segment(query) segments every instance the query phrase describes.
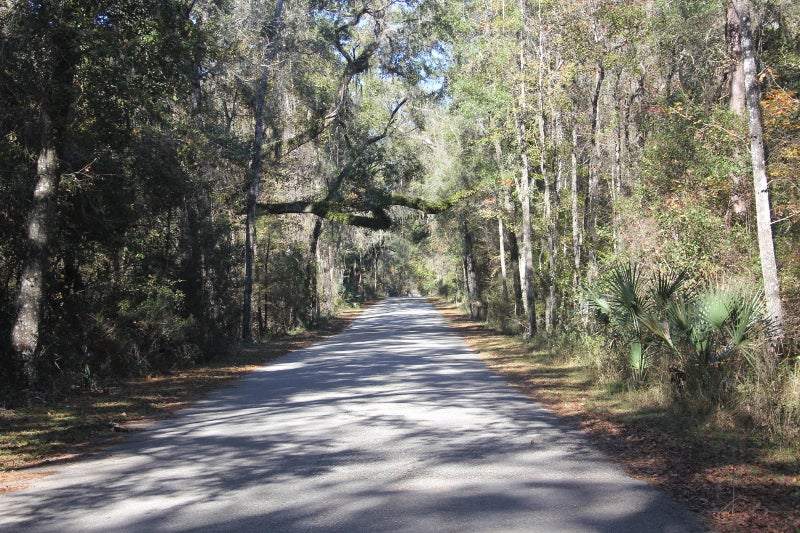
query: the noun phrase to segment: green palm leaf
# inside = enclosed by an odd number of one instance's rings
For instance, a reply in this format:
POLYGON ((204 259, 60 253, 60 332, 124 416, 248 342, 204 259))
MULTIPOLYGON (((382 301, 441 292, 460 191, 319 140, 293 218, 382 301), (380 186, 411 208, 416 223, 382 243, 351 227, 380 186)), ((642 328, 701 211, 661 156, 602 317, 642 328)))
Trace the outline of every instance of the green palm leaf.
POLYGON ((700 319, 704 321, 715 330, 721 329, 726 320, 730 317, 733 307, 733 297, 731 291, 717 287, 708 290, 701 294, 698 299, 698 314, 700 319))

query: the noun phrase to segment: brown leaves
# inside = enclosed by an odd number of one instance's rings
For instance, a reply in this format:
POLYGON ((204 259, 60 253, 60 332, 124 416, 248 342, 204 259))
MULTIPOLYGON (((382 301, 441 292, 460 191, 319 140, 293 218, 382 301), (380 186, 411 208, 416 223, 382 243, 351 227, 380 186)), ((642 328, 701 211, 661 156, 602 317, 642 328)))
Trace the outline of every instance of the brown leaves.
POLYGON ((717 435, 711 425, 693 432, 677 428, 666 415, 637 422, 630 409, 588 381, 579 379, 580 373, 569 365, 543 357, 533 357, 531 347, 510 337, 497 334, 476 323, 471 322, 452 309, 437 304, 439 310, 474 349, 482 353, 487 365, 558 415, 583 429, 597 447, 614 460, 624 464, 629 474, 657 486, 698 514, 705 524, 718 533, 800 532, 800 459, 792 454, 781 462, 769 458, 768 450, 737 435, 717 435))

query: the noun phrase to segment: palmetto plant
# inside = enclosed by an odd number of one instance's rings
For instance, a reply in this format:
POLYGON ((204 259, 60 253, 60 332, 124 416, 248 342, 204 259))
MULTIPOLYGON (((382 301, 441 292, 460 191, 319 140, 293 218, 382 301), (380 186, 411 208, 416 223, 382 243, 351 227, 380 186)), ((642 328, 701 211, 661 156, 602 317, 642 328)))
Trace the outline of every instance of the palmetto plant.
POLYGON ((770 337, 771 323, 767 316, 765 301, 761 293, 738 286, 727 287, 721 286, 714 286, 703 291, 687 304, 686 302, 678 303, 669 308, 670 322, 694 350, 698 365, 718 365, 736 357, 741 357, 752 365, 755 350, 763 346, 763 341, 770 337))
POLYGON ((653 361, 652 354, 654 345, 662 343, 674 349, 669 326, 665 319, 667 305, 672 299, 686 277, 684 271, 674 275, 659 273, 649 279, 645 278, 639 265, 631 263, 613 269, 597 291, 590 291, 589 300, 609 326, 614 334, 626 345, 629 351, 631 369, 636 380, 640 381, 644 379, 653 361))
POLYGON ((691 381, 701 388, 716 388, 721 385, 728 363, 740 358, 752 365, 757 351, 769 335, 770 326, 763 297, 760 293, 735 285, 716 284, 700 290, 684 290, 687 277, 685 271, 674 273, 657 272, 645 278, 640 265, 629 264, 613 268, 595 291, 590 291, 589 299, 615 336, 628 347, 633 378, 642 381, 653 361, 653 354, 661 349, 671 356, 691 381))

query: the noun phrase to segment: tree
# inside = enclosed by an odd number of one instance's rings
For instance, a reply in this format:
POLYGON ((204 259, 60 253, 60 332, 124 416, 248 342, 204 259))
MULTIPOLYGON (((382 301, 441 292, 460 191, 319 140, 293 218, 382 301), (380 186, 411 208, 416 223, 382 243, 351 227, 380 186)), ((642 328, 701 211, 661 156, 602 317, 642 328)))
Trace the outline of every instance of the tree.
POLYGON ((521 220, 522 250, 520 258, 520 277, 523 294, 523 302, 526 315, 526 336, 535 336, 537 327, 536 310, 535 281, 533 263, 533 245, 531 204, 532 200, 532 193, 530 171, 530 165, 528 155, 528 135, 527 128, 528 98, 526 80, 527 60, 526 40, 529 30, 527 19, 527 6, 525 0, 520 0, 519 5, 520 27, 518 35, 518 68, 517 96, 516 105, 514 111, 514 121, 516 128, 516 138, 519 157, 519 174, 517 178, 517 189, 519 200, 521 204, 521 220))
MULTIPOLYGON (((16 286, 17 312, 9 334, 12 365, 20 386, 34 386, 42 369, 52 370, 52 361, 41 356, 43 340, 64 349, 70 341, 58 329, 91 313, 101 316, 97 309, 70 313, 71 305, 87 295, 85 279, 89 242, 111 241, 120 237, 120 229, 130 222, 136 195, 154 183, 149 181, 175 153, 176 142, 163 134, 171 108, 164 102, 181 100, 193 51, 202 56, 201 30, 191 21, 190 8, 182 2, 162 2, 158 6, 122 5, 100 1, 82 2, 20 2, 2 13, 5 74, 2 78, 4 109, 25 110, 4 116, 4 135, 24 132, 19 151, 33 150, 39 155, 30 160, 32 169, 17 174, 33 179, 25 252, 19 259, 19 277, 16 286), (123 209, 116 203, 113 217, 103 214, 101 223, 86 220, 127 196, 123 209), (138 177, 115 188, 109 184, 136 167, 138 177)), ((168 188, 186 175, 177 170, 159 185, 168 188)), ((50 357, 73 361, 72 352, 59 350, 50 357)), ((72 335, 73 344, 83 343, 82 334, 72 335)), ((73 358, 86 360, 87 345, 82 355, 73 358)))
MULTIPOLYGON (((270 166, 276 167, 284 157, 319 138, 326 130, 339 121, 350 100, 349 91, 353 80, 368 70, 372 60, 383 44, 387 30, 385 11, 368 3, 354 8, 346 2, 340 3, 334 2, 328 20, 330 27, 323 28, 324 37, 328 40, 328 46, 335 50, 342 65, 332 102, 312 110, 312 119, 306 127, 296 128, 296 132, 287 138, 273 139, 275 148, 270 166), (364 30, 366 26, 371 26, 371 32, 364 30)), ((245 268, 242 335, 245 340, 252 340, 253 332, 252 310, 253 296, 253 274, 256 207, 262 168, 264 104, 270 63, 277 51, 274 42, 281 16, 283 3, 278 1, 272 21, 267 27, 268 42, 266 52, 267 62, 257 87, 254 110, 256 122, 250 169, 247 215, 246 255, 245 268)), ((316 227, 311 234, 312 249, 316 250, 316 243, 322 227, 316 227)), ((323 3, 320 8, 323 12, 326 7, 323 3)), ((313 279, 317 276, 309 274, 313 279)))
POLYGON ((17 316, 12 331, 12 347, 20 373, 20 381, 25 386, 32 386, 36 380, 36 357, 39 345, 42 304, 45 293, 45 276, 50 254, 50 243, 53 231, 53 206, 59 185, 68 117, 74 99, 73 80, 78 60, 78 38, 75 18, 80 17, 66 1, 34 7, 33 12, 22 15, 29 17, 32 28, 42 39, 45 53, 46 69, 42 74, 46 85, 41 97, 41 143, 36 163, 36 184, 34 190, 34 200, 28 223, 27 248, 18 287, 17 316))
POLYGON ((749 2, 745 2, 740 13, 741 31, 741 44, 746 102, 748 117, 748 127, 754 187, 760 262, 768 312, 774 323, 777 338, 784 336, 784 320, 777 264, 775 256, 772 228, 772 218, 770 208, 769 184, 767 179, 760 102, 760 91, 758 83, 758 75, 750 25, 750 15, 749 2))
POLYGON ((245 341, 253 340, 253 320, 252 316, 253 294, 253 268, 255 257, 256 227, 256 205, 259 194, 263 162, 263 155, 265 106, 270 75, 279 50, 278 43, 281 22, 283 14, 283 0, 276 0, 273 17, 267 24, 264 30, 264 36, 266 41, 262 58, 263 70, 256 87, 254 107, 254 130, 249 169, 249 187, 247 197, 247 204, 245 228, 245 267, 242 321, 242 336, 245 341))
MULTIPOLYGON (((729 107, 732 112, 739 117, 743 117, 747 114, 742 43, 742 22, 741 18, 744 12, 748 11, 745 0, 728 0, 726 7, 726 19, 725 34, 730 60, 730 66, 728 72, 729 107)), ((747 191, 746 181, 739 173, 734 173, 731 178, 731 207, 734 217, 741 218, 748 212, 749 198, 747 191)))

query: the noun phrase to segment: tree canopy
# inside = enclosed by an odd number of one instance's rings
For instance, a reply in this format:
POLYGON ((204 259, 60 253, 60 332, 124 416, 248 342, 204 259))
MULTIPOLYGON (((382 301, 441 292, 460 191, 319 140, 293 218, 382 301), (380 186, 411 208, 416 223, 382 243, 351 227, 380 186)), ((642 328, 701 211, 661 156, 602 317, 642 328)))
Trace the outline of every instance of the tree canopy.
POLYGON ((158 2, 54 0, 0 3, 0 190, 5 200, 0 211, 0 378, 8 391, 90 386, 98 380, 148 374, 212 358, 232 340, 256 341, 314 325, 341 306, 377 297, 419 292, 461 300, 474 317, 521 336, 600 333, 636 360, 619 371, 633 379, 642 379, 645 360, 687 373, 701 353, 707 373, 756 334, 738 320, 746 311, 733 305, 708 340, 731 349, 696 348, 688 321, 716 281, 746 300, 734 287, 767 287, 761 351, 785 362, 797 351, 800 194, 795 173, 800 156, 800 14, 791 1, 604 1, 409 0, 167 0, 158 2), (658 292, 658 281, 678 275, 692 290, 658 292))

